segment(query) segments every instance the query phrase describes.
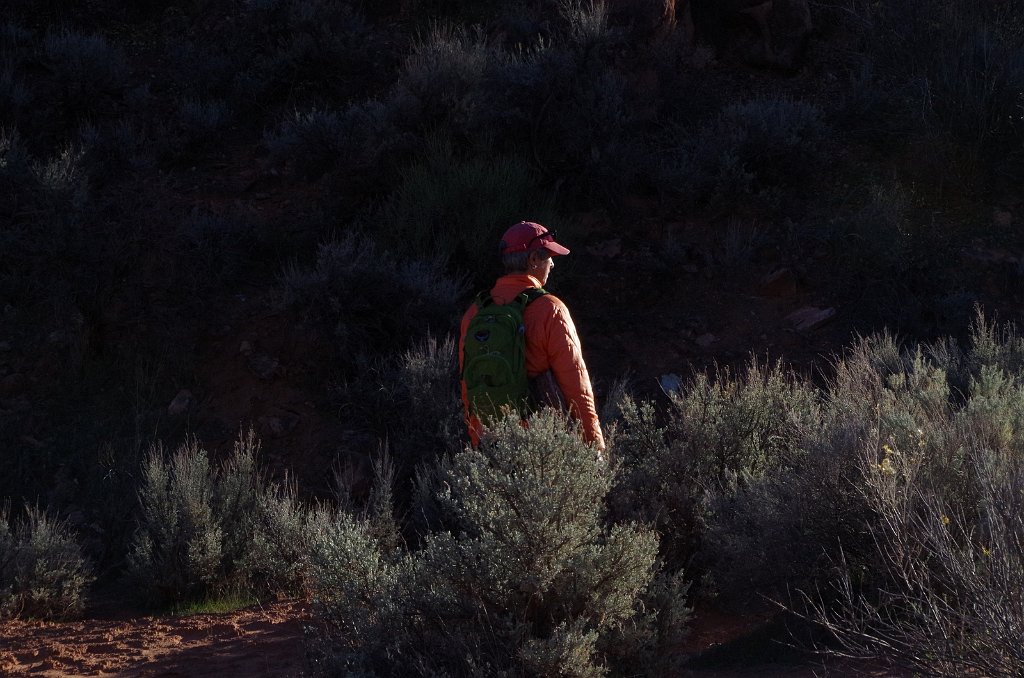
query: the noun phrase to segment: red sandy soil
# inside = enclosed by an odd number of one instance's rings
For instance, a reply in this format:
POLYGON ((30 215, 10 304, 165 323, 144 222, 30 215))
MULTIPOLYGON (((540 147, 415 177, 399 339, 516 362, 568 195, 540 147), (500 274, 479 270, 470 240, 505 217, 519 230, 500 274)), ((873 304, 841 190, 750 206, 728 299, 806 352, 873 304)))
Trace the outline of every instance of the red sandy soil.
MULTIPOLYGON (((310 619, 308 605, 295 601, 284 601, 250 607, 227 613, 184 616, 144 616, 109 619, 95 618, 72 622, 8 621, 0 625, 0 676, 114 676, 249 677, 268 676, 283 677, 308 675, 302 629, 310 619)), ((682 670, 677 678, 814 678, 820 676, 870 676, 874 678, 897 678, 900 674, 869 666, 845 663, 804 661, 796 664, 754 660, 748 664, 740 663, 682 670)), ((695 615, 692 631, 680 650, 691 656, 728 644, 762 626, 769 619, 763 615, 738 617, 709 610, 695 615)))
POLYGON ((303 622, 308 619, 308 609, 303 604, 287 601, 251 607, 229 613, 158 617, 148 616, 119 619, 88 619, 72 622, 8 621, 0 625, 0 676, 167 676, 198 677, 301 676, 305 669, 303 622))

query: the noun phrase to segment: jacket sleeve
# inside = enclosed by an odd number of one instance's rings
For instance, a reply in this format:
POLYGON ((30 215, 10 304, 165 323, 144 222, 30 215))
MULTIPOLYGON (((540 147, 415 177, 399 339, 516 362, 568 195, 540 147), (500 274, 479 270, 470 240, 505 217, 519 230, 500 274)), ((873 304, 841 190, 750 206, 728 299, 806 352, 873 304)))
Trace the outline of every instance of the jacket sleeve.
POLYGON ((548 320, 546 328, 546 346, 551 370, 568 406, 570 415, 580 422, 585 440, 603 451, 605 445, 598 416, 590 377, 583 358, 581 346, 574 323, 565 305, 556 298, 552 298, 553 312, 548 320))

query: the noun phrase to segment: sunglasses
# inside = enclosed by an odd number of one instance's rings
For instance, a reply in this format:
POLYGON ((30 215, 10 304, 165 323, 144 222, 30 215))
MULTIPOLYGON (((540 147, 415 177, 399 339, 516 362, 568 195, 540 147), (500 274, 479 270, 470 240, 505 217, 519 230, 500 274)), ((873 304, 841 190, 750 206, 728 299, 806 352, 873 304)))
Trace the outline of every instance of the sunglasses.
POLYGON ((523 245, 515 248, 516 249, 508 249, 504 250, 505 253, 524 252, 529 251, 534 243, 539 241, 543 243, 548 242, 553 242, 555 239, 555 233, 548 231, 534 236, 523 245), (544 240, 546 237, 548 240, 544 240))

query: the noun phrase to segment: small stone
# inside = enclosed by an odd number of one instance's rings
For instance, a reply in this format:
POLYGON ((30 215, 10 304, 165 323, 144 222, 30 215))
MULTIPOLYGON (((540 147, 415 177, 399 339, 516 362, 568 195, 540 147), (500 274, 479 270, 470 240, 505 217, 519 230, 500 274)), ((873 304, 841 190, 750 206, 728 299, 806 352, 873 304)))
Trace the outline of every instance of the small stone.
POLYGON ((11 345, 9 342, 5 341, 0 341, 0 352, 9 352, 11 349, 11 345))
POLYGON ((245 356, 251 355, 253 353, 253 349, 252 344, 248 341, 242 341, 239 347, 239 353, 245 356))
POLYGON ((191 391, 182 388, 169 405, 167 410, 169 415, 176 416, 185 413, 191 408, 195 401, 191 391))
POLYGON ((659 385, 666 394, 678 393, 682 386, 682 380, 680 376, 673 373, 661 375, 658 379, 659 385))
POLYGON ((835 316, 836 312, 835 308, 828 308, 822 309, 815 307, 804 307, 788 315, 786 318, 798 331, 808 331, 819 327, 827 322, 835 316))

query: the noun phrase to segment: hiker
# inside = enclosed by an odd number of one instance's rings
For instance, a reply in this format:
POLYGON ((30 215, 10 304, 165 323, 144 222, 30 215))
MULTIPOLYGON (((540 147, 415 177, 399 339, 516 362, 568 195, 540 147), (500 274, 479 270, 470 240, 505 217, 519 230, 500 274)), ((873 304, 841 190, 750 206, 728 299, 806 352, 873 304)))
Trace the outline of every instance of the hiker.
MULTIPOLYGON (((520 334, 525 337, 525 374, 530 387, 530 399, 534 404, 559 407, 580 423, 584 440, 601 452, 605 447, 590 379, 574 324, 568 309, 561 300, 543 290, 554 264, 554 257, 569 254, 569 250, 555 241, 553 234, 540 224, 524 221, 511 226, 503 235, 498 249, 506 273, 497 280, 488 297, 482 295, 466 312, 461 321, 459 352, 462 397, 465 417, 473 446, 478 445, 482 429, 478 407, 472 407, 466 377, 473 370, 465 370, 467 343, 483 339, 487 329, 474 328, 473 337, 466 337, 472 321, 484 307, 486 314, 497 307, 498 315, 516 305, 514 318, 522 317, 520 334)), ((471 382, 478 378, 469 375, 471 382)))

